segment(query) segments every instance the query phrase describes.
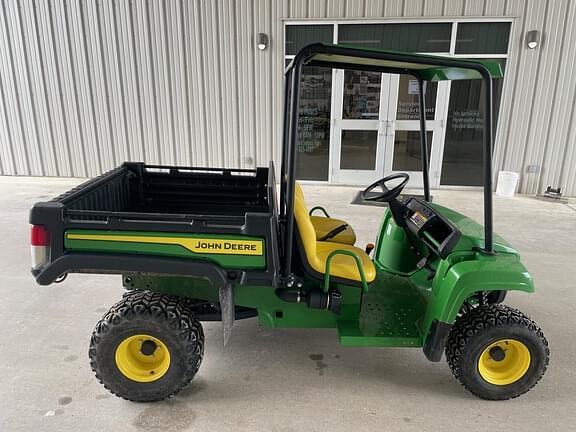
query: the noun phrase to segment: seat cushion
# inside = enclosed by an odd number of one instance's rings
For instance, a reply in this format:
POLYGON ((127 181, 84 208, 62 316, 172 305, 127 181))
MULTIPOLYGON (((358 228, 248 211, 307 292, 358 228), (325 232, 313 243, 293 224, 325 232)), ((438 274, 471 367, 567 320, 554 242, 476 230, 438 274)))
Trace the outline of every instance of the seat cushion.
MULTIPOLYGON (((312 269, 319 274, 325 274, 326 268, 326 261, 331 252, 338 250, 346 250, 355 253, 360 259, 367 282, 372 282, 376 276, 376 269, 370 257, 362 250, 350 245, 325 241, 317 241, 317 235, 306 206, 302 196, 296 193, 294 204, 294 215, 300 240, 304 250, 304 258, 312 269)), ((332 258, 330 274, 337 278, 345 279, 357 282, 361 282, 361 277, 355 260, 353 257, 345 255, 337 255, 332 258)))
POLYGON ((350 245, 355 245, 356 237, 354 230, 346 222, 341 220, 319 216, 311 216, 311 221, 316 232, 317 239, 321 239, 327 234, 336 228, 343 225, 347 225, 346 229, 335 236, 325 241, 329 242, 340 243, 350 245))
MULTIPOLYGON (((372 282, 376 276, 376 269, 370 257, 362 250, 356 247, 348 245, 329 242, 324 242, 318 241, 316 245, 316 257, 317 259, 315 263, 310 263, 317 272, 324 274, 326 269, 326 261, 330 253, 336 250, 345 250, 353 252, 359 257, 368 283, 372 282)), ((361 277, 354 258, 346 255, 337 255, 332 258, 330 272, 332 276, 361 282, 361 277)))

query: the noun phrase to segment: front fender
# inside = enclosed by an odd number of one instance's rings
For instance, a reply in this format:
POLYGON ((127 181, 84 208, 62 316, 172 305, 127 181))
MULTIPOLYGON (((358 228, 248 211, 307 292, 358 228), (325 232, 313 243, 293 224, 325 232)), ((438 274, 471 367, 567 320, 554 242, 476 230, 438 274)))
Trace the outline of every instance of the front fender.
POLYGON ((514 290, 528 292, 534 292, 534 285, 532 277, 522 263, 517 255, 502 253, 492 256, 477 253, 452 265, 449 259, 443 262, 439 267, 433 283, 432 290, 422 328, 424 336, 428 334, 433 321, 449 324, 453 323, 464 301, 475 293, 481 291, 503 290, 508 291, 514 290))

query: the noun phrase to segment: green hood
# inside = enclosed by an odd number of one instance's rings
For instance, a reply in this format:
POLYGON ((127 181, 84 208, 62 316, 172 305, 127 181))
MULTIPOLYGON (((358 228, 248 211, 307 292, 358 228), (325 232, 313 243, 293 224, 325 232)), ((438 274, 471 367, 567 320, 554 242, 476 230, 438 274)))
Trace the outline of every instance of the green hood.
MULTIPOLYGON (((445 218, 455 225, 462 234, 462 237, 453 250, 458 251, 470 250, 476 247, 480 248, 484 246, 484 227, 480 224, 472 219, 462 214, 438 204, 430 204, 434 209, 445 218)), ((518 252, 498 234, 494 233, 493 238, 494 243, 493 247, 496 252, 518 255, 518 252)))

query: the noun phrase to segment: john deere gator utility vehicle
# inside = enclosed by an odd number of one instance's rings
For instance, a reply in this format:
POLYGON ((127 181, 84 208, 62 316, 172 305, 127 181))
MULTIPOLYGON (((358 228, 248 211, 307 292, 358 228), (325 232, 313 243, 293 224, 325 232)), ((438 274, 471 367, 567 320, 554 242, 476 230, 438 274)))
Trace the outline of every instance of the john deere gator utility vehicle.
POLYGON ((133 401, 157 401, 175 394, 192 380, 201 365, 204 349, 203 321, 221 321, 226 342, 235 320, 257 317, 262 326, 336 329, 340 344, 351 347, 419 347, 430 361, 439 362, 444 352, 454 376, 472 393, 484 399, 502 400, 519 396, 534 386, 544 374, 549 358, 549 346, 540 328, 522 312, 501 304, 508 290, 532 292, 535 286, 518 253, 501 238, 492 234, 492 79, 502 76, 498 63, 319 44, 313 44, 299 52, 285 71, 285 95, 284 132, 279 201, 273 164, 252 170, 219 168, 186 168, 127 163, 50 201, 38 203, 31 209, 33 274, 41 286, 60 281, 69 273, 121 273, 126 293, 97 323, 90 342, 89 358, 96 377, 114 394, 133 401), (401 172, 383 178, 365 188, 364 199, 386 203, 374 250, 357 247, 353 228, 346 222, 325 216, 311 216, 295 177, 298 137, 300 85, 303 65, 411 75, 418 81, 424 198, 398 199, 409 177, 401 172), (426 81, 483 79, 484 226, 455 211, 430 202, 423 90, 426 81))

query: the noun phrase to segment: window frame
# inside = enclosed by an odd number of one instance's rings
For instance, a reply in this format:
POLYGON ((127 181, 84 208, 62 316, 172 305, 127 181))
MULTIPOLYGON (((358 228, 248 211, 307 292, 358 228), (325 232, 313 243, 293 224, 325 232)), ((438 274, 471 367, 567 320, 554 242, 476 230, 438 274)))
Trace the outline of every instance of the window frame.
POLYGON ((333 25, 333 43, 338 44, 338 28, 340 24, 400 24, 437 23, 448 23, 452 24, 452 31, 449 52, 437 52, 433 54, 445 55, 462 58, 508 58, 510 54, 510 50, 512 37, 509 37, 506 54, 485 53, 479 54, 455 54, 457 32, 459 23, 481 23, 504 22, 510 23, 510 34, 513 35, 513 28, 515 20, 513 17, 493 17, 473 18, 457 17, 459 18, 445 19, 422 18, 414 19, 383 19, 379 18, 369 19, 312 20, 301 20, 283 19, 283 40, 282 47, 283 59, 292 59, 296 55, 287 55, 285 43, 286 37, 286 27, 296 25, 333 25))

